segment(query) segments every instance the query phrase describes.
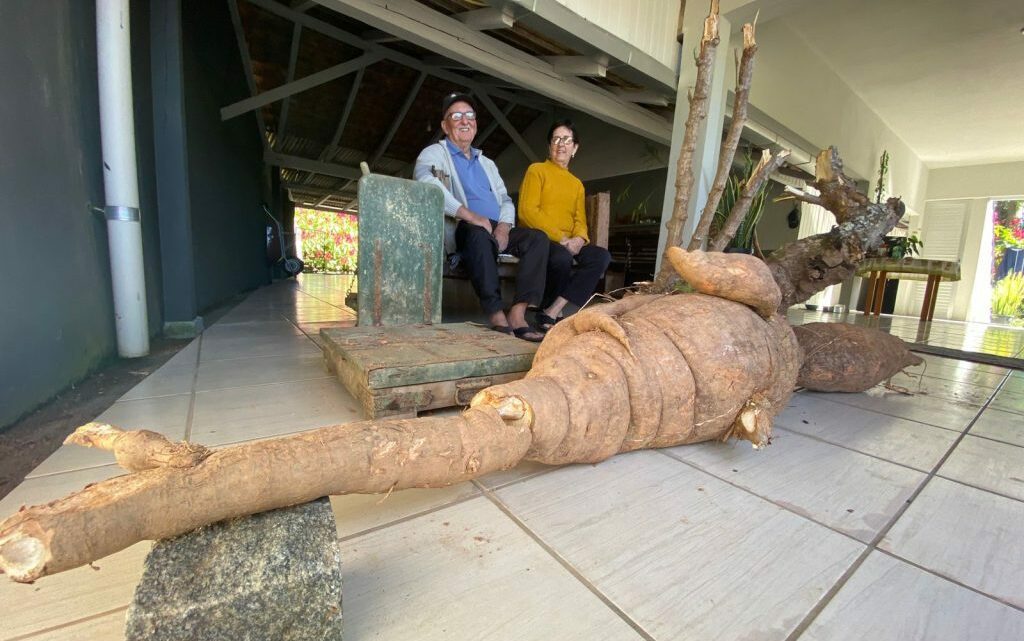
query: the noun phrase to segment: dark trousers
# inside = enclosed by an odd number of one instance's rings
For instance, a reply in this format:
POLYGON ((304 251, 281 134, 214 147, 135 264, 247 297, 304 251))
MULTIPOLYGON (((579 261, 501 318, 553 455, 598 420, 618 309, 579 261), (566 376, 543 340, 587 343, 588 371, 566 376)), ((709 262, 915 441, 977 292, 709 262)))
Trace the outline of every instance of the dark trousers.
POLYGON ((584 305, 595 291, 598 282, 607 269, 611 261, 610 253, 606 249, 590 244, 583 246, 575 257, 562 245, 549 240, 549 249, 547 269, 547 280, 542 307, 547 308, 559 296, 578 306, 584 305), (576 266, 572 265, 575 258, 576 266))
MULTIPOLYGON (((479 226, 460 221, 455 230, 456 249, 461 256, 461 263, 465 268, 484 312, 492 314, 503 309, 497 263, 498 245, 493 235, 479 226)), ((508 246, 504 252, 519 258, 514 304, 523 302, 533 305, 539 304, 543 294, 549 242, 545 234, 537 230, 515 227, 510 230, 508 246)), ((492 221, 492 230, 497 224, 492 221)))

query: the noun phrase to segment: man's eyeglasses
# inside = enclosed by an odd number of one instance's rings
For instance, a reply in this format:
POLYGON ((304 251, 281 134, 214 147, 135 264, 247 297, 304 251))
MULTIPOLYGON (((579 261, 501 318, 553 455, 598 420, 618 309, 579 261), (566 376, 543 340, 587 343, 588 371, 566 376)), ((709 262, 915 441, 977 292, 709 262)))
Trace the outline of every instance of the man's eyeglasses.
POLYGON ((447 115, 449 119, 455 122, 459 122, 464 118, 471 121, 476 121, 476 113, 473 111, 469 111, 463 112, 455 111, 447 115))
POLYGON ((574 140, 573 136, 556 136, 551 139, 551 144, 558 145, 569 145, 573 144, 574 140))

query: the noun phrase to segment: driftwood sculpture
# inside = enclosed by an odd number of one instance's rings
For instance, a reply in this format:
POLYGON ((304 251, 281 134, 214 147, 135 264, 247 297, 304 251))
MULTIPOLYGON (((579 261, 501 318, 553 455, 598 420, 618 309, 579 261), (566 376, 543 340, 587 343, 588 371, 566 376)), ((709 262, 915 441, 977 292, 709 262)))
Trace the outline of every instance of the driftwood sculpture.
MULTIPOLYGON (((123 432, 111 426, 90 424, 69 437, 69 441, 110 450, 130 474, 97 483, 58 501, 23 509, 0 524, 0 569, 15 581, 28 581, 85 564, 142 540, 172 537, 211 522, 300 503, 331 494, 388 492, 396 489, 450 485, 531 460, 552 464, 595 463, 620 452, 729 438, 745 439, 758 448, 770 443, 772 419, 784 406, 797 383, 824 390, 837 378, 828 365, 837 345, 875 345, 878 349, 840 347, 842 375, 864 389, 912 362, 903 345, 889 344, 875 331, 831 325, 795 334, 782 315, 787 307, 851 275, 856 264, 903 215, 899 198, 877 205, 854 189, 834 148, 818 156, 816 187, 821 196, 794 193, 796 199, 819 203, 834 212, 839 223, 831 232, 793 242, 763 261, 748 255, 680 250, 690 191, 696 129, 706 116, 711 59, 718 42, 717 0, 713 0, 698 58, 698 75, 677 172, 677 191, 662 268, 648 292, 582 311, 549 331, 525 379, 482 390, 461 416, 369 421, 330 427, 215 451, 185 443, 174 444, 151 432, 123 432), (687 280, 696 293, 671 294, 679 277, 687 280), (814 341, 805 369, 801 342, 814 341)), ((739 132, 744 118, 755 47, 753 27, 745 24, 743 59, 732 128, 739 132)), ((787 154, 783 149, 764 159, 756 178, 762 182, 787 154)), ((711 248, 726 246, 729 228, 708 242, 711 248)), ((731 133, 724 153, 734 154, 735 142, 731 133)), ((700 220, 698 237, 707 232, 700 220)))

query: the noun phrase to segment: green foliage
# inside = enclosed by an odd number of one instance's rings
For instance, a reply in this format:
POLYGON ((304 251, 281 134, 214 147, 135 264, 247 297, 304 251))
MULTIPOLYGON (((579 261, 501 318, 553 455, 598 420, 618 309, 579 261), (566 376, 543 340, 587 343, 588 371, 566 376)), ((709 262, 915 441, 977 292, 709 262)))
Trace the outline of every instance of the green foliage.
MULTIPOLYGON (((749 149, 744 159, 744 166, 739 172, 733 171, 728 177, 722 197, 715 212, 711 227, 711 238, 715 237, 725 224, 727 217, 741 197, 745 186, 757 168, 749 149)), ((734 237, 730 242, 730 247, 750 249, 753 243, 754 233, 765 207, 769 185, 769 181, 765 180, 758 191, 754 196, 749 209, 744 219, 740 224, 734 237)))
POLYGON ((1024 249, 1024 218, 1019 214, 1024 201, 1014 200, 995 202, 993 206, 993 271, 998 267, 1007 249, 1024 249))
POLYGON ((992 312, 997 315, 1010 317, 1019 316, 1024 316, 1024 274, 1011 274, 998 281, 992 289, 992 312))
POLYGON ((901 237, 895 238, 889 248, 889 253, 891 257, 896 259, 909 258, 919 253, 921 248, 923 247, 923 243, 915 233, 907 237, 901 237))
POLYGON ((881 203, 882 199, 885 195, 885 186, 889 168, 889 155, 887 150, 883 150, 879 160, 879 169, 875 193, 876 203, 881 203))
POLYGON ((316 273, 352 273, 356 271, 358 254, 358 223, 355 215, 338 212, 296 208, 295 213, 295 227, 302 235, 302 258, 305 264, 305 271, 316 273))

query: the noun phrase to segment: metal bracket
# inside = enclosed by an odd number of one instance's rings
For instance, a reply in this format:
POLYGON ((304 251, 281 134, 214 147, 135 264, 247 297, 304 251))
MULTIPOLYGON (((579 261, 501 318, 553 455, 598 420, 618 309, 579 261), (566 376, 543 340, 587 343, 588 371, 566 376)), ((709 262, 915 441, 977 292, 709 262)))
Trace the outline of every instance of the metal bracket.
POLYGON ((140 211, 138 208, 125 206, 106 206, 104 209, 105 216, 108 221, 139 222, 141 219, 140 211))

